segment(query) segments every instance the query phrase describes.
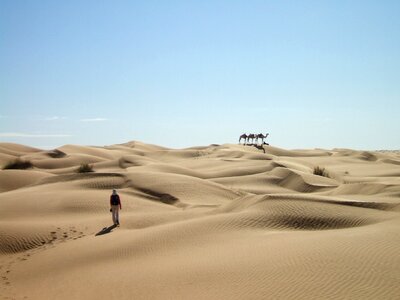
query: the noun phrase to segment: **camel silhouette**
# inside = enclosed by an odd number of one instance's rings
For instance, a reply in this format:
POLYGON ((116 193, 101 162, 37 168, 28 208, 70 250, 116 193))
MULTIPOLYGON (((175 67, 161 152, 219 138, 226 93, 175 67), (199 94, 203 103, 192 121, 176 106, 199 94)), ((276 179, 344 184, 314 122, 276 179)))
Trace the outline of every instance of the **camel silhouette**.
POLYGON ((248 137, 247 134, 245 134, 245 133, 241 135, 239 139, 239 145, 241 141, 243 138, 244 140, 244 145, 246 145, 247 137, 248 137))
POLYGON ((259 134, 257 134, 256 137, 256 142, 255 142, 258 146, 258 140, 261 139, 261 145, 264 144, 264 140, 268 137, 269 133, 266 133, 266 135, 264 135, 261 133, 259 134))
POLYGON ((244 141, 244 145, 258 145, 259 140, 261 139, 261 145, 267 145, 269 144, 265 143, 265 139, 269 136, 269 133, 266 133, 265 135, 261 133, 259 134, 248 134, 248 136, 245 132, 244 134, 240 135, 239 140, 239 145, 243 139, 244 141))
POLYGON ((255 137, 256 139, 256 135, 254 134, 249 134, 247 137, 247 141, 248 143, 251 139, 251 144, 255 143, 254 142, 255 137))

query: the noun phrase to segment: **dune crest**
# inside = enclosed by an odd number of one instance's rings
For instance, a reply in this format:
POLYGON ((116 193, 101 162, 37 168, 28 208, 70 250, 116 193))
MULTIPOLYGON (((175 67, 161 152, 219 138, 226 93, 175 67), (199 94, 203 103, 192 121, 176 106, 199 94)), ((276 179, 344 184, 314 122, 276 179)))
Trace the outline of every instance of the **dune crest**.
POLYGON ((342 149, 287 150, 265 145, 264 150, 249 146, 226 144, 174 149, 132 141, 126 143, 102 147, 67 145, 49 151, 11 143, 0 143, 0 163, 2 167, 17 159, 31 162, 33 168, 0 170, 0 299, 334 299, 399 299, 400 257, 397 252, 400 247, 400 154, 395 152, 342 149), (121 227, 112 227, 108 200, 112 189, 117 189, 122 199, 121 227), (76 171, 81 164, 89 164, 94 172, 80 173, 76 171), (315 167, 324 168, 327 173, 316 175, 315 167))

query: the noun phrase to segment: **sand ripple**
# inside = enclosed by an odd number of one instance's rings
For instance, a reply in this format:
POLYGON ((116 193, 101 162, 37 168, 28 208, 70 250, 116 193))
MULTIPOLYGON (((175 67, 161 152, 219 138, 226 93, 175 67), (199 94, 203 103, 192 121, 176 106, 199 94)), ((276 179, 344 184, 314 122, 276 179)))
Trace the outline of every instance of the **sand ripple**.
POLYGON ((4 164, 16 158, 31 160, 35 168, 28 170, 0 170, 0 298, 10 299, 398 299, 400 294, 399 228, 400 224, 400 160, 398 153, 363 151, 345 149, 323 150, 286 150, 268 146, 261 148, 238 145, 214 145, 176 150, 137 142, 103 147, 91 147, 68 145, 49 151, 8 143, 0 143, 0 163, 4 164), (122 199, 121 227, 112 226, 108 203, 111 189, 117 189, 122 199), (78 174, 74 171, 83 163, 93 164, 94 172, 78 174), (325 167, 330 177, 314 175, 315 166, 325 167))

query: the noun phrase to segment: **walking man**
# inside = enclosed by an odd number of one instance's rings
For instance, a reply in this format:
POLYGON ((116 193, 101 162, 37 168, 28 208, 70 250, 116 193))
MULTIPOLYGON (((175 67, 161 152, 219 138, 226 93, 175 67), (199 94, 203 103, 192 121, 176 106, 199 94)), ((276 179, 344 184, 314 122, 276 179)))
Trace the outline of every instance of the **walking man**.
POLYGON ((120 226, 119 225, 119 210, 122 209, 121 201, 119 195, 118 195, 116 190, 115 189, 112 191, 112 195, 110 197, 110 205, 111 209, 110 210, 112 213, 112 218, 114 225, 120 226))

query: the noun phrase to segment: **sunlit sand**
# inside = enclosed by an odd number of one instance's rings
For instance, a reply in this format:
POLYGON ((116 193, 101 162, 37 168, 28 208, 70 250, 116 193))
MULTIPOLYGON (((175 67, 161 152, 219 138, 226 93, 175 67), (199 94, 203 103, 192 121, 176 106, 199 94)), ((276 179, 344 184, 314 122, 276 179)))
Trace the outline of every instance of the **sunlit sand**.
POLYGON ((32 163, 33 168, 0 170, 0 299, 308 299, 398 299, 400 295, 400 204, 400 154, 396 152, 369 152, 346 149, 287 150, 265 145, 261 147, 227 144, 175 150, 139 142, 130 142, 125 144, 97 147, 66 145, 52 152, 10 143, 0 143, 0 162, 2 166, 18 158, 32 163), (121 227, 113 226, 109 209, 109 197, 112 189, 117 189, 122 201, 121 227), (86 162, 95 172, 77 173, 76 168, 86 162), (324 169, 324 176, 313 174, 316 167, 324 169))

